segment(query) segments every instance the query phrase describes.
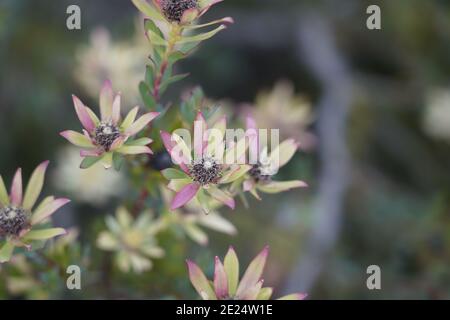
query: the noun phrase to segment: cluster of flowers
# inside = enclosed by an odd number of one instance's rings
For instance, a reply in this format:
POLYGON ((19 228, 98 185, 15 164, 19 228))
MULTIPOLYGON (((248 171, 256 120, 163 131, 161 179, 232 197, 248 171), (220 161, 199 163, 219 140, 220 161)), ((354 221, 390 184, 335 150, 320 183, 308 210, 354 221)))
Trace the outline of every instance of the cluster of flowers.
MULTIPOLYGON (((222 225, 222 232, 235 233, 234 227, 217 215, 211 214, 223 205, 235 209, 235 195, 247 191, 260 200, 260 193, 276 193, 307 185, 301 181, 273 181, 272 176, 293 157, 299 146, 293 139, 285 140, 269 153, 258 139, 256 121, 247 115, 245 135, 237 142, 227 142, 223 138, 227 129, 227 118, 223 117, 212 123, 208 123, 201 111, 197 112, 193 128, 195 137, 193 147, 178 134, 161 131, 160 137, 165 148, 179 169, 170 168, 160 171, 169 182, 166 189, 173 191, 173 196, 163 191, 168 208, 180 219, 191 219, 185 224, 187 233, 198 242, 204 244, 207 240, 194 224, 200 224, 212 228, 222 225), (245 160, 247 154, 258 161, 250 163, 245 160), (185 213, 203 211, 202 217, 185 213), (231 163, 224 163, 223 158, 236 160, 231 163), (220 132, 219 138, 215 135, 213 131, 220 132)), ((100 93, 100 117, 77 97, 73 95, 73 104, 82 128, 82 133, 69 130, 61 132, 61 136, 80 148, 81 168, 87 168, 98 162, 108 169, 121 162, 125 156, 153 153, 149 146, 152 142, 146 129, 152 120, 160 116, 160 112, 149 112, 138 117, 139 107, 133 108, 123 119, 121 115, 121 93, 114 94, 110 81, 106 81, 100 93)), ((37 167, 32 175, 23 197, 21 169, 15 174, 9 196, 0 176, 0 262, 9 261, 16 246, 31 249, 35 241, 42 241, 66 233, 63 228, 48 228, 50 215, 70 201, 64 198, 47 197, 33 209, 41 191, 48 160, 37 167)), ((137 216, 132 216, 125 207, 119 207, 115 217, 109 216, 106 220, 108 230, 99 235, 97 245, 102 249, 116 252, 116 261, 119 268, 124 271, 133 270, 139 272, 150 269, 153 258, 161 258, 165 252, 156 242, 155 235, 169 224, 165 220, 155 219, 150 211, 143 211, 137 216)), ((268 248, 264 249, 251 263, 239 283, 239 263, 235 252, 231 247, 223 263, 216 257, 213 286, 206 278, 200 269, 192 262, 188 261, 189 276, 193 285, 203 299, 270 299, 272 288, 263 288, 261 277, 268 253, 268 248)), ((133 0, 136 6, 151 19, 180 27, 200 28, 218 23, 233 22, 229 17, 201 25, 194 25, 194 21, 220 0, 154 0, 152 6, 143 0, 133 0)), ((287 299, 303 299, 305 295, 296 294, 283 297, 287 299)), ((206 33, 194 39, 200 41, 214 35, 206 33)), ((213 32, 221 31, 220 27, 213 32)))

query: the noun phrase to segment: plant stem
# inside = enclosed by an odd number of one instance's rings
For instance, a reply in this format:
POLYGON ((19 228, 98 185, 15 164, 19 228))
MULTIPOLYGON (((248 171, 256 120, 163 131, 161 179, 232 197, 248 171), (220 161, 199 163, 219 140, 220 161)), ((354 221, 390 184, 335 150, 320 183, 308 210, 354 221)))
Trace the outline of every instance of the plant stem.
MULTIPOLYGON (((154 99, 158 103, 160 99, 160 91, 162 83, 163 78, 166 71, 169 66, 169 60, 171 55, 174 51, 177 42, 180 38, 183 28, 176 24, 172 24, 170 32, 168 37, 166 49, 154 81, 153 94, 154 99)), ((132 212, 135 217, 138 213, 142 211, 145 205, 145 202, 149 194, 148 189, 144 186, 141 190, 140 194, 133 208, 132 212)), ((148 126, 145 131, 149 133, 150 129, 150 126, 148 126)))
POLYGON ((170 56, 173 52, 176 44, 180 37, 182 32, 182 28, 176 24, 172 24, 171 29, 169 33, 169 37, 167 46, 157 74, 155 78, 153 92, 154 97, 156 102, 158 102, 160 98, 160 91, 163 77, 169 65, 169 60, 170 56))

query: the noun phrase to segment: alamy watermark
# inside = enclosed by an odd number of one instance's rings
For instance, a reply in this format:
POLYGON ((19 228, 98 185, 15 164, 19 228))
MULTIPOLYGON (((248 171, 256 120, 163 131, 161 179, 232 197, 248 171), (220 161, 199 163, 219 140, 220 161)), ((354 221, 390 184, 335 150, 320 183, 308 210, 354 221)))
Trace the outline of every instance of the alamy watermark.
POLYGON ((66 26, 68 30, 81 30, 81 10, 79 6, 77 5, 69 5, 66 10, 66 14, 68 14, 68 16, 66 20, 66 26))
POLYGON ((381 290, 381 268, 377 265, 371 265, 367 267, 367 272, 370 276, 367 278, 366 285, 369 290, 381 290))
POLYGON ((366 24, 367 28, 370 30, 380 30, 381 28, 381 8, 377 5, 371 5, 367 7, 366 13, 370 15, 367 19, 366 24))
POLYGON ((67 289, 72 290, 81 290, 81 270, 79 266, 75 265, 71 265, 67 267, 66 272, 69 275, 66 281, 66 285, 67 289))

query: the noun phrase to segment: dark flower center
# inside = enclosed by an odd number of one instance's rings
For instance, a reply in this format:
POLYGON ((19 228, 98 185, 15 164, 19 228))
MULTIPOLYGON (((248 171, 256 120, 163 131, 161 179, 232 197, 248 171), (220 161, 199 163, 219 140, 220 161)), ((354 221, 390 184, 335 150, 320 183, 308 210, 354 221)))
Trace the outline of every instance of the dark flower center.
POLYGON ((109 151, 111 146, 116 139, 120 136, 120 133, 119 128, 110 122, 102 122, 95 128, 94 137, 94 138, 96 145, 101 146, 105 151, 109 151))
POLYGON ((4 207, 0 209, 0 236, 17 236, 24 229, 28 226, 28 216, 24 209, 8 206, 9 207, 4 207))
POLYGON ((194 161, 189 168, 190 174, 194 181, 202 185, 213 184, 217 183, 221 176, 222 170, 222 166, 217 163, 213 158, 208 157, 204 157, 204 158, 194 161))
POLYGON ((249 171, 250 176, 253 178, 256 183, 261 182, 268 182, 272 179, 271 178, 272 175, 268 173, 268 172, 262 164, 258 162, 258 163, 253 165, 252 167, 249 171))
POLYGON ((186 10, 196 8, 198 7, 197 0, 163 0, 162 3, 162 10, 165 16, 169 21, 174 22, 180 22, 183 15, 186 10))

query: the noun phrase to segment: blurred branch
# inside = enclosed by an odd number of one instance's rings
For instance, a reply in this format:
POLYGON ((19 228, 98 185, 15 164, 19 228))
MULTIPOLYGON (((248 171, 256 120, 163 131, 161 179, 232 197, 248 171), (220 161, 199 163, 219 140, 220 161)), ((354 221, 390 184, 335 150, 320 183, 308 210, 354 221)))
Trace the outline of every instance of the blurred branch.
POLYGON ((299 59, 303 60, 322 87, 322 97, 318 107, 318 118, 317 123, 319 139, 319 153, 321 164, 318 193, 314 204, 312 229, 304 252, 295 266, 285 289, 290 292, 300 290, 309 292, 322 269, 328 254, 335 243, 340 229, 345 193, 349 183, 350 161, 346 143, 346 125, 352 97, 352 85, 347 67, 336 46, 331 29, 322 16, 313 13, 303 15, 299 20, 297 39, 299 59))

